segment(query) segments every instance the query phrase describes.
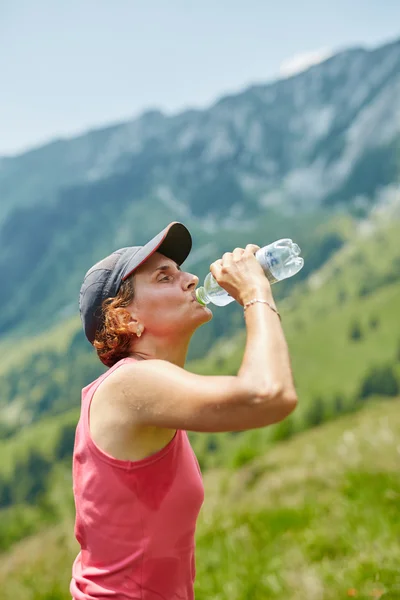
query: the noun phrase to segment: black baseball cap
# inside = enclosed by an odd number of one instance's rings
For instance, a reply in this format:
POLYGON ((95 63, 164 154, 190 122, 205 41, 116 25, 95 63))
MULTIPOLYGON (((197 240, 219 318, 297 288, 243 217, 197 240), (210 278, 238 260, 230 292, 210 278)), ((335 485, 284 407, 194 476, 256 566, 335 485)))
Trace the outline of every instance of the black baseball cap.
POLYGON ((80 290, 79 305, 81 319, 85 334, 90 343, 94 342, 96 333, 102 324, 102 304, 105 299, 116 296, 122 283, 126 279, 156 251, 175 261, 178 265, 182 264, 189 254, 192 246, 192 240, 190 232, 182 223, 172 222, 144 246, 125 247, 117 250, 90 268, 87 272, 80 290))

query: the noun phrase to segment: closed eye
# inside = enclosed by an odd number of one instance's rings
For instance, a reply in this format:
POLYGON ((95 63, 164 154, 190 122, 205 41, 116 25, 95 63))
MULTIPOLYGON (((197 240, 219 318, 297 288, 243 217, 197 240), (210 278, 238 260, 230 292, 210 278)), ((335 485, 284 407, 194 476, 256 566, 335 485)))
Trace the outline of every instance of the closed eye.
MULTIPOLYGON (((170 265, 163 265, 159 267, 157 267, 156 271, 160 271, 169 272, 171 273, 172 269, 172 266, 170 265)), ((171 276, 166 276, 162 278, 157 280, 157 282, 166 281, 168 281, 170 277, 172 280, 174 277, 170 275, 171 276)), ((179 273, 181 270, 179 265, 176 265, 176 268, 179 273)), ((175 270, 173 273, 175 274, 175 270)))

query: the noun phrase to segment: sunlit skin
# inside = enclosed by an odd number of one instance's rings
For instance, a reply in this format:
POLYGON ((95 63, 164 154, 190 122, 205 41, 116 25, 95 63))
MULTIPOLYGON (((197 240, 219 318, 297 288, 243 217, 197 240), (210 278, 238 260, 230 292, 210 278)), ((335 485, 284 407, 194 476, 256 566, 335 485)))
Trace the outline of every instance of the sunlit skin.
POLYGON ((142 359, 159 359, 166 360, 183 368, 185 364, 187 352, 191 338, 197 328, 211 320, 213 315, 210 309, 199 304, 195 298, 194 292, 199 282, 198 277, 182 270, 174 261, 157 252, 135 271, 134 282, 135 295, 133 301, 127 308, 131 316, 130 329, 136 335, 138 330, 142 332, 141 337, 133 336, 131 357, 142 359), (159 267, 169 267, 161 271, 159 267))

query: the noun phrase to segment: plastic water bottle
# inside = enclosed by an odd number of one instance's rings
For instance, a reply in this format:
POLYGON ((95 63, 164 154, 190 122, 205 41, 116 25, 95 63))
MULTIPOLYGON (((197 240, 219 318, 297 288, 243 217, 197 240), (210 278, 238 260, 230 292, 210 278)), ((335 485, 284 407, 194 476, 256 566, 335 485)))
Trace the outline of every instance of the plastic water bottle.
MULTIPOLYGON (((304 264, 303 258, 299 256, 301 251, 298 245, 290 239, 281 239, 258 250, 255 255, 256 258, 262 267, 266 276, 271 284, 293 276, 300 271, 304 264)), ((211 302, 218 306, 224 306, 234 301, 233 297, 229 295, 227 291, 218 284, 211 272, 205 278, 204 285, 196 290, 196 298, 199 303, 205 305, 211 302)))

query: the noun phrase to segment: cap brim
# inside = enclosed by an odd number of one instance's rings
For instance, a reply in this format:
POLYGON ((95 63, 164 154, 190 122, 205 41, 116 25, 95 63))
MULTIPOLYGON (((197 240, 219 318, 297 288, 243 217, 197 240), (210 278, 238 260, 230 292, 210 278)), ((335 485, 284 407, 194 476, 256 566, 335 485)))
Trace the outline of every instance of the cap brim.
POLYGON ((126 279, 151 256, 154 252, 158 251, 175 262, 179 265, 183 263, 191 251, 192 245, 192 240, 190 232, 182 223, 176 222, 172 222, 167 227, 144 246, 128 261, 121 275, 123 281, 126 279))

